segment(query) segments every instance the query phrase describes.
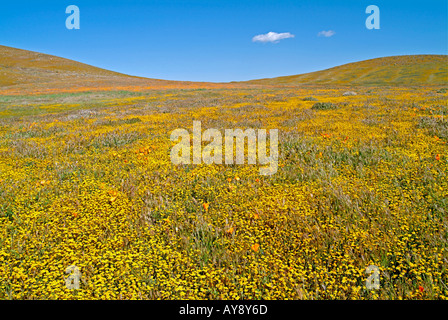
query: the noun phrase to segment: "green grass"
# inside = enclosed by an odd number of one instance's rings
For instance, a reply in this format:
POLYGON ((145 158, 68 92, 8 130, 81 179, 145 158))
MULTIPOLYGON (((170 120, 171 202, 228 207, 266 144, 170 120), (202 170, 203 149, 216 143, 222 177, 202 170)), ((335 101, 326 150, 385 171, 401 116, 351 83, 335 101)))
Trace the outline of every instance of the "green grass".
POLYGON ((336 109, 336 105, 332 103, 326 102, 327 103, 319 102, 315 104, 314 104, 311 109, 316 110, 327 110, 336 109))

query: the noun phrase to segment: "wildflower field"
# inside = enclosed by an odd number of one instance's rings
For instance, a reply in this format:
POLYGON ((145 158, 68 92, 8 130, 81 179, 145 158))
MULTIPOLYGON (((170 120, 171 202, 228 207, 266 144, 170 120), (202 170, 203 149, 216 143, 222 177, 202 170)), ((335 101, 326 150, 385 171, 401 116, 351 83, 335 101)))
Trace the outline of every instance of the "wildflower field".
POLYGON ((435 87, 289 87, 248 86, 239 88, 230 88, 100 91, 0 96, 0 299, 448 299, 447 211, 448 205, 448 89, 435 87), (170 132, 178 128, 192 129, 193 120, 202 121, 202 129, 279 129, 279 160, 277 174, 260 176, 258 165, 172 165, 169 152, 176 143, 170 140, 170 132), (77 266, 81 275, 80 288, 75 290, 66 288, 67 266, 77 266), (372 264, 380 269, 380 289, 368 289, 366 270, 372 264), (348 90, 355 90, 357 95, 343 95, 348 90))

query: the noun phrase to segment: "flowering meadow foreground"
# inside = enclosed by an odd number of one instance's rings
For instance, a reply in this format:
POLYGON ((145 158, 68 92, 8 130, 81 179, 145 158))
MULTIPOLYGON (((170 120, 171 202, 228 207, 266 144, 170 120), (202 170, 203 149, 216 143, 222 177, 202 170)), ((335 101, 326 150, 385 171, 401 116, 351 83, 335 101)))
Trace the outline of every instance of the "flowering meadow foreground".
POLYGON ((331 88, 316 87, 294 88, 182 89, 87 92, 0 96, 0 299, 448 299, 447 211, 448 207, 448 90, 441 88, 331 88), (269 176, 259 175, 259 165, 173 165, 169 154, 176 142, 170 140, 170 133, 179 127, 192 131, 193 121, 201 121, 203 129, 278 129, 278 172, 269 176), (368 290, 366 269, 371 265, 378 266, 380 273, 380 288, 368 290), (81 277, 79 289, 66 288, 67 266, 77 266, 81 277), (355 90, 358 95, 343 95, 347 90, 355 90))

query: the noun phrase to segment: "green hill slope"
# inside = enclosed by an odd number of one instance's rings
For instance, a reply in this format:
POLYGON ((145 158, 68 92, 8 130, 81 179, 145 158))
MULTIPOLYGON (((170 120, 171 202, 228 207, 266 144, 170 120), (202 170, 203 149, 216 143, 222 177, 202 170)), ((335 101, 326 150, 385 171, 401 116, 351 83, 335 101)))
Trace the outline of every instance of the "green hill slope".
MULTIPOLYGON (((151 79, 131 76, 103 69, 71 60, 41 53, 8 47, 0 45, 0 87, 16 88, 19 90, 33 88, 39 89, 48 88, 60 88, 124 86, 145 85, 153 86, 180 85, 198 85, 207 86, 207 83, 199 83, 151 79)), ((234 83, 236 85, 295 85, 310 84, 317 85, 321 84, 336 85, 448 85, 448 55, 410 55, 380 58, 346 64, 325 70, 304 74, 265 79, 261 79, 234 83)))
POLYGON ((0 46, 0 86, 4 86, 34 83, 61 81, 72 79, 76 80, 87 79, 91 80, 114 79, 124 78, 129 79, 133 77, 118 73, 95 67, 75 61, 54 56, 31 51, 13 48, 4 46, 0 46))
POLYGON ((380 58, 351 63, 320 71, 297 75, 247 81, 243 83, 267 85, 289 85, 312 84, 351 85, 448 85, 448 55, 409 55, 407 56, 396 56, 380 58))
POLYGON ((131 76, 107 70, 71 60, 59 57, 31 51, 13 48, 4 46, 0 46, 0 88, 5 92, 9 93, 13 92, 18 93, 33 93, 59 91, 82 90, 90 90, 114 88, 121 88, 137 86, 173 86, 177 85, 181 82, 153 79, 131 76))

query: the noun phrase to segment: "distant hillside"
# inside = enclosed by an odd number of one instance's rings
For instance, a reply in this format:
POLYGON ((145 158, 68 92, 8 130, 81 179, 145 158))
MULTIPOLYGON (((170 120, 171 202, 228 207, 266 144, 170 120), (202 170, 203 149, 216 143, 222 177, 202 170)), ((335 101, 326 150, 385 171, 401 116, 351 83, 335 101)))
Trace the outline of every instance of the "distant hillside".
POLYGON ((220 84, 196 82, 162 80, 131 76, 103 69, 71 60, 59 57, 36 52, 9 47, 0 45, 0 94, 22 94, 100 90, 123 89, 129 90, 141 88, 201 88, 234 87, 238 84, 220 84))
POLYGON ((448 85, 448 55, 428 55, 398 56, 375 59, 352 63, 317 72, 298 75, 231 83, 215 83, 162 80, 131 76, 103 69, 71 60, 41 53, 8 47, 0 45, 0 94, 23 94, 70 91, 103 90, 119 89, 136 90, 143 88, 217 88, 246 87, 256 85, 301 85, 305 84, 318 85, 442 85, 448 85))
POLYGON ((68 86, 75 87, 89 85, 93 86, 119 84, 125 85, 159 83, 164 80, 148 79, 130 76, 107 70, 71 60, 41 53, 8 47, 0 45, 0 87, 32 84, 37 87, 45 86, 50 87, 61 87, 68 86))
POLYGON ((341 85, 370 85, 374 86, 381 85, 448 85, 448 55, 409 55, 407 56, 396 56, 380 58, 351 63, 316 72, 290 76, 285 76, 274 78, 254 80, 243 82, 248 84, 271 85, 285 85, 318 84, 341 85))

